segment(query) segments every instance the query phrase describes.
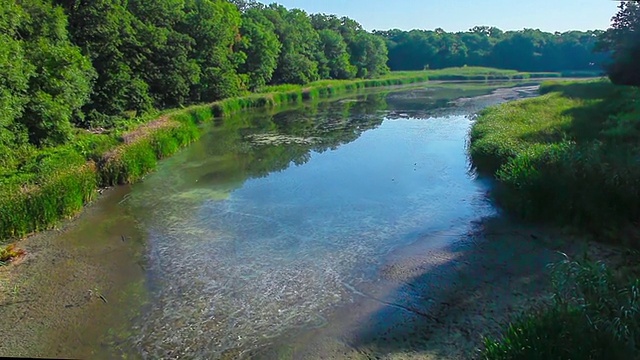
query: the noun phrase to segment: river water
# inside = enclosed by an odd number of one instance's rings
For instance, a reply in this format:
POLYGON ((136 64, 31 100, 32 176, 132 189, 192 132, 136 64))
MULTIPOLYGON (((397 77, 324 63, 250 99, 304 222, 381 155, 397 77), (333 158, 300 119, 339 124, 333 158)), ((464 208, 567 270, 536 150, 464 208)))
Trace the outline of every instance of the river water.
MULTIPOLYGON (((126 215, 138 243, 144 243, 143 281, 145 303, 128 305, 142 308, 126 321, 127 332, 110 332, 96 355, 153 358, 277 358, 322 356, 336 343, 358 346, 351 335, 392 324, 385 310, 423 318, 428 309, 417 310, 415 293, 396 290, 383 280, 395 260, 410 252, 447 246, 454 238, 466 232, 474 221, 496 213, 486 195, 489 185, 475 176, 468 161, 467 142, 473 114, 484 107, 520 97, 533 96, 535 88, 527 87, 495 91, 497 86, 463 84, 378 92, 273 112, 253 112, 210 123, 200 141, 161 163, 157 171, 119 197, 113 217, 126 215), (365 300, 378 305, 367 307, 365 300)), ((91 222, 82 224, 85 233, 100 225, 91 222)), ((102 216, 100 222, 109 222, 109 216, 102 216)), ((379 341, 393 341, 382 336, 379 341)))

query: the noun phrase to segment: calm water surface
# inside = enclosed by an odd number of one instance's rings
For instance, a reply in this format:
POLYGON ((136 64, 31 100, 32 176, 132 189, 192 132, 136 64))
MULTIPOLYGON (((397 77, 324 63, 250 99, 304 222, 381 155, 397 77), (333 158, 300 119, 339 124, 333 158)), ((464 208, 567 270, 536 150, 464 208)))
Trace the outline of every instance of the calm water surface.
POLYGON ((349 99, 311 105, 275 114, 263 113, 240 116, 211 123, 201 141, 162 163, 158 171, 134 187, 122 207, 135 217, 139 227, 148 238, 147 281, 151 300, 133 326, 135 335, 126 340, 125 352, 149 358, 172 357, 236 357, 256 353, 276 343, 295 342, 296 333, 339 326, 341 320, 336 311, 355 304, 365 288, 375 287, 378 271, 391 253, 436 234, 458 231, 478 219, 495 212, 486 198, 487 187, 470 172, 466 146, 472 114, 485 106, 505 100, 499 97, 482 97, 469 101, 450 103, 451 99, 487 94, 488 89, 471 87, 465 91, 451 88, 406 90, 392 93, 376 93, 349 99))

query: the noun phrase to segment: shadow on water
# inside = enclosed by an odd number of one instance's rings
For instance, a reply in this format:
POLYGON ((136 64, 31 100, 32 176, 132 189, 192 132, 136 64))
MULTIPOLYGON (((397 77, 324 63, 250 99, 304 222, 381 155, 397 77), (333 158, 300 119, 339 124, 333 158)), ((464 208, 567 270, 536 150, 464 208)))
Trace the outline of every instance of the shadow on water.
POLYGON ((354 302, 339 309, 328 319, 329 324, 323 328, 286 335, 284 341, 252 353, 249 357, 264 359, 322 359, 326 358, 363 359, 415 359, 473 358, 486 336, 497 336, 515 313, 533 307, 539 306, 547 301, 549 278, 547 264, 562 259, 557 250, 569 251, 567 245, 552 244, 538 229, 497 217, 491 217, 475 221, 467 233, 439 233, 431 234, 390 254, 378 273, 376 282, 367 286, 353 287, 347 285, 356 296, 354 302), (434 248, 434 243, 447 245, 434 248))
POLYGON ((508 320, 507 314, 512 314, 514 309, 523 309, 539 304, 538 296, 546 291, 549 281, 546 266, 561 257, 543 243, 532 240, 528 230, 494 220, 484 220, 494 232, 485 236, 481 230, 476 229, 463 240, 435 251, 414 251, 412 255, 405 250, 404 259, 388 268, 382 270, 381 277, 397 286, 375 297, 378 309, 361 322, 352 334, 351 346, 362 353, 383 356, 424 354, 434 358, 453 357, 470 358, 481 344, 483 336, 496 336, 508 320))

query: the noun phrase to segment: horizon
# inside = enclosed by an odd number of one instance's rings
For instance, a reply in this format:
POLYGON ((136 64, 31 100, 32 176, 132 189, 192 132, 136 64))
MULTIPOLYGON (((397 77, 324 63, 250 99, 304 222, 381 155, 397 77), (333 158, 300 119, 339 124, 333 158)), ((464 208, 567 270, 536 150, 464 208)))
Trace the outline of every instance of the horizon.
MULTIPOLYGON (((504 31, 512 31, 526 29, 536 29, 552 33, 556 32, 596 30, 607 30, 617 10, 618 2, 609 0, 540 0, 536 2, 516 3, 505 0, 491 0, 481 3, 464 0, 453 2, 439 2, 435 0, 427 0, 417 3, 411 0, 398 0, 392 2, 377 0, 352 0, 348 2, 341 0, 327 0, 320 2, 313 0, 280 0, 275 2, 290 9, 295 8, 301 9, 309 13, 320 13, 333 14, 339 17, 347 16, 357 21, 368 31, 378 30, 382 31, 395 29, 406 30, 430 30, 441 28, 448 32, 467 31, 475 26, 489 26, 496 27, 504 31), (465 6, 464 11, 460 11, 460 5, 465 6), (407 8, 414 10, 407 12, 407 8)), ((266 5, 275 1, 260 1, 266 5)))

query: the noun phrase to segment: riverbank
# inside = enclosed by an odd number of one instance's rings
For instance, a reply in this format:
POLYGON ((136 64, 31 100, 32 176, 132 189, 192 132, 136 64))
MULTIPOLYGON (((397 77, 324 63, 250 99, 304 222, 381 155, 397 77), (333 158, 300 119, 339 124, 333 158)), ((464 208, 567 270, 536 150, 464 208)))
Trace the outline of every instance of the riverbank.
POLYGON ((118 205, 130 190, 126 185, 108 190, 76 218, 65 222, 56 230, 42 232, 17 243, 28 254, 14 265, 0 267, 0 331, 2 338, 0 349, 1 356, 49 358, 107 358, 105 351, 114 356, 118 356, 119 343, 113 340, 127 338, 134 330, 129 327, 131 319, 139 315, 147 301, 145 284, 146 238, 137 228, 135 221, 118 205))
POLYGON ((640 110, 638 104, 639 90, 632 87, 616 86, 607 81, 546 83, 541 86, 541 97, 513 102, 488 109, 481 113, 472 130, 470 151, 474 164, 479 171, 494 176, 499 182, 493 194, 498 203, 509 212, 527 220, 551 222, 556 225, 581 228, 600 240, 619 242, 631 246, 638 246, 640 239, 637 224, 640 214, 640 167, 637 161, 640 151, 638 146, 640 110))
POLYGON ((77 130, 75 141, 67 145, 51 148, 44 148, 26 155, 17 167, 0 169, 2 188, 0 192, 0 238, 4 243, 35 232, 53 228, 60 220, 75 216, 86 204, 94 199, 99 189, 109 186, 136 182, 155 169, 158 160, 170 156, 199 137, 201 124, 214 118, 227 116, 247 109, 272 108, 344 94, 353 93, 366 89, 420 83, 430 80, 506 80, 561 76, 557 73, 521 73, 517 71, 470 67, 416 72, 405 72, 393 73, 377 79, 341 80, 320 81, 303 86, 286 86, 267 87, 252 95, 224 100, 210 104, 168 111, 154 119, 150 116, 120 121, 114 129, 77 130))

